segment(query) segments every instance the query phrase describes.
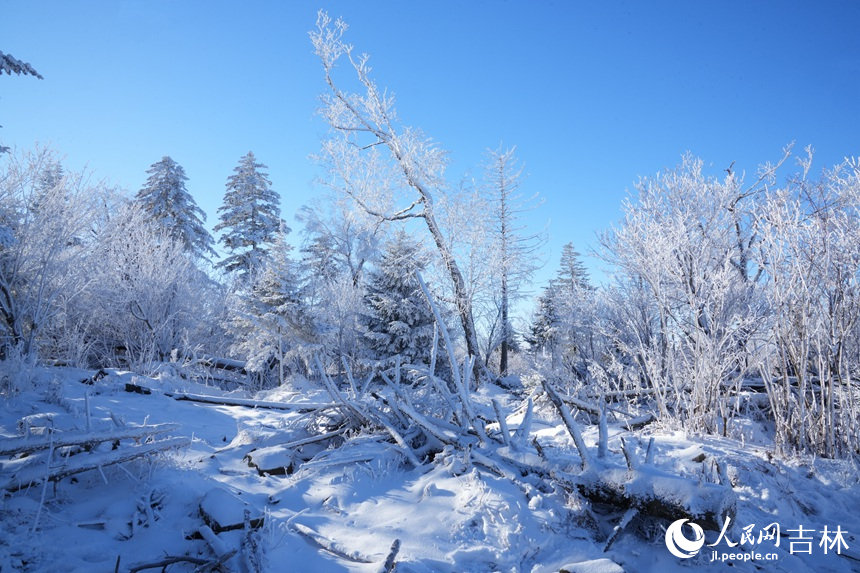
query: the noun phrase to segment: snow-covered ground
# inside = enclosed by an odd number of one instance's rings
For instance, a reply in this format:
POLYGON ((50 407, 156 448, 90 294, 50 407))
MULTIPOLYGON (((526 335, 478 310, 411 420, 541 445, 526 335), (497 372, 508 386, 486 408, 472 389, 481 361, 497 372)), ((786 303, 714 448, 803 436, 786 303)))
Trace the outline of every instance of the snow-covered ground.
MULTIPOLYGON (((672 556, 665 543, 667 522, 640 517, 633 520, 607 552, 603 551, 606 536, 621 517, 620 512, 594 507, 559 487, 527 488, 475 462, 466 452, 449 449, 417 468, 408 464, 395 446, 379 435, 343 435, 331 439, 328 448, 318 443, 284 447, 310 436, 309 427, 325 434, 329 420, 322 414, 176 400, 166 394, 177 392, 223 396, 219 389, 176 379, 155 379, 115 372, 89 386, 80 382, 94 373, 54 368, 41 373, 32 390, 8 399, 0 408, 0 448, 27 433, 32 443, 56 440, 75 431, 87 436, 142 425, 177 423, 181 426, 154 439, 190 438, 189 446, 93 470, 4 494, 0 500, 0 571, 123 571, 179 556, 212 563, 220 552, 228 555, 223 570, 248 571, 261 564, 265 571, 380 572, 397 539, 396 572, 581 572, 725 570, 730 564, 710 562, 715 553, 763 554, 759 561, 735 559, 730 563, 736 571, 860 571, 860 471, 849 461, 774 458, 764 430, 752 420, 743 428, 744 440, 690 436, 652 424, 637 432, 611 426, 608 460, 624 467, 619 440, 624 436, 643 455, 649 437, 655 437, 654 467, 701 482, 713 481, 717 461, 726 472, 737 497, 737 514, 726 534, 731 542, 740 542, 746 530, 757 540, 763 527, 780 523, 780 542, 705 545, 689 560, 672 556), (831 534, 839 528, 846 545, 825 549, 820 543, 825 526, 831 534), (262 467, 290 467, 286 475, 262 475, 248 460, 262 467), (151 394, 126 393, 125 385, 132 382, 154 390, 151 394), (252 521, 264 520, 261 529, 244 528, 244 509, 252 521), (797 540, 800 525, 811 541, 797 540), (215 532, 232 521, 236 530, 215 532)), ((45 454, 0 456, 0 484, 9 484, 28 471, 45 471, 95 455, 114 456, 113 444, 109 442, 74 456, 68 448, 50 448, 51 462, 45 454)), ((577 473, 579 458, 567 431, 550 408, 538 408, 531 432, 560 471, 577 473)), ((306 383, 253 397, 270 402, 329 402, 325 393, 306 383)), ((498 392, 512 432, 522 419, 522 402, 498 392)), ((168 566, 167 571, 191 571, 200 565, 185 560, 168 566)), ((586 425, 585 441, 596 449, 597 429, 586 425)), ((538 459, 532 446, 519 448, 518 455, 538 459)), ((716 534, 707 531, 706 544, 714 543, 716 534)), ((119 449, 135 447, 127 439, 119 449)))

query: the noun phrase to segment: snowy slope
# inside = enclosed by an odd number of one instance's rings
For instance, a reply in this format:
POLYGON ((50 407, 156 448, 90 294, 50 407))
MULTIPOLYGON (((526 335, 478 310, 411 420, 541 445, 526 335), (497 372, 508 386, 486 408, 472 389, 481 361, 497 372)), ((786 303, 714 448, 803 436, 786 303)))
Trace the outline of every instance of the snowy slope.
MULTIPOLYGON (((4 496, 0 502, 0 571, 114 571, 119 557, 121 571, 176 555, 211 562, 220 553, 238 552, 224 561, 224 571, 249 571, 261 564, 264 571, 379 572, 397 539, 396 572, 483 572, 622 571, 635 572, 723 570, 729 565, 711 563, 712 550, 737 551, 745 546, 704 548, 691 560, 671 556, 663 540, 666 523, 635 518, 606 554, 602 542, 621 515, 600 510, 558 488, 528 490, 476 463, 463 452, 449 449, 419 468, 410 467, 386 436, 366 434, 331 437, 329 448, 314 442, 297 448, 283 446, 310 438, 309 426, 324 434, 328 421, 323 414, 175 400, 164 393, 181 392, 224 396, 220 390, 183 381, 149 379, 127 373, 114 373, 90 386, 79 382, 93 373, 57 369, 46 371, 36 390, 10 398, 0 411, 0 444, 28 432, 32 441, 46 440, 45 428, 54 427, 56 436, 74 431, 96 433, 137 426, 178 422, 182 427, 169 435, 191 439, 187 448, 78 474, 46 486, 38 484, 4 496), (263 467, 290 466, 293 473, 263 476, 248 458, 263 467), (242 522, 244 509, 265 525, 249 534, 242 522), (149 395, 125 392, 128 381, 153 389, 149 395), (215 533, 228 520, 239 529, 215 533)), ((739 501, 730 539, 739 541, 745 526, 754 525, 754 532, 775 521, 783 525, 780 547, 760 543, 779 558, 770 562, 734 562, 733 571, 860 571, 860 476, 852 462, 808 459, 773 460, 761 430, 750 421, 746 443, 723 438, 683 436, 683 432, 646 428, 643 435, 612 428, 609 458, 621 465, 620 437, 625 436, 644 447, 649 436, 655 435, 655 465, 660 471, 708 480, 711 459, 725 466, 739 501), (801 526, 815 531, 810 555, 792 555, 787 530, 801 526), (840 526, 848 546, 840 556, 817 545, 825 525, 832 531, 840 526)), ((565 430, 548 411, 532 425, 532 434, 563 471, 575 472, 579 459, 565 430)), ((256 397, 269 402, 328 402, 328 396, 306 384, 256 397)), ((28 461, 5 455, 0 458, 0 483, 28 461)), ((85 452, 75 455, 54 450, 51 465, 95 454, 85 452)), ((193 571, 197 565, 186 561, 172 564, 168 571, 193 571)), ((506 411, 514 412, 521 403, 499 394, 506 411)), ((587 430, 584 438, 594 447, 597 431, 587 430)), ((522 416, 510 415, 507 422, 514 431, 522 416)), ((109 443, 95 449, 100 454, 113 451, 109 443)), ((521 448, 520 456, 536 458, 535 452, 521 448)))

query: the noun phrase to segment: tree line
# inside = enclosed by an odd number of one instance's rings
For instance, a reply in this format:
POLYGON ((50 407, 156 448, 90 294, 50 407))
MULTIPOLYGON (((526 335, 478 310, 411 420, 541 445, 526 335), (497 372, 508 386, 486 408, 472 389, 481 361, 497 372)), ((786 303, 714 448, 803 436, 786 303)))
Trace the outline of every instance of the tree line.
POLYGON ((508 374, 537 376, 572 394, 626 401, 654 411, 664 422, 695 431, 732 435, 742 431, 740 420, 758 416, 772 426, 777 449, 835 457, 860 453, 860 400, 855 374, 860 366, 860 220, 860 164, 853 158, 815 175, 809 148, 795 173, 782 176, 791 148, 774 164, 764 164, 751 180, 731 166, 718 176, 707 172, 702 160, 688 155, 674 168, 640 180, 623 206, 623 219, 599 235, 597 253, 609 267, 608 281, 594 286, 574 245, 565 245, 556 277, 538 294, 530 323, 516 330, 510 308, 527 295, 543 238, 524 229, 522 213, 536 205, 536 197, 521 195, 522 171, 513 147, 488 150, 481 179, 449 183, 446 151, 420 130, 400 123, 392 97, 372 81, 367 57, 357 57, 343 39, 347 26, 321 13, 310 39, 321 62, 326 89, 319 112, 330 128, 318 156, 325 193, 300 209, 301 246, 295 253, 265 166, 248 152, 229 176, 216 230, 225 257, 212 264, 216 243, 205 228, 205 216, 186 189, 184 169, 168 156, 151 166, 146 184, 133 198, 86 175, 65 171, 52 150, 5 154, 0 172, 0 358, 7 365, 0 389, 14 391, 10 366, 37 358, 90 367, 111 366, 144 370, 193 362, 203 355, 238 358, 256 386, 279 384, 296 375, 311 376, 314 363, 348 377, 434 363, 441 321, 462 343, 461 364, 469 365, 471 381, 511 384, 508 374))

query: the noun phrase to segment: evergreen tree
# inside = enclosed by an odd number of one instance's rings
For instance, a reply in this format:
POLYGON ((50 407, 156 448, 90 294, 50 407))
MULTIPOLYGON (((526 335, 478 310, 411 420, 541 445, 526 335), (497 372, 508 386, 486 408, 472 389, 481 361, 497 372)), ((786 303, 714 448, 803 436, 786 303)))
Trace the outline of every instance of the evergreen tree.
POLYGON ((204 226, 206 216, 185 188, 186 175, 184 169, 169 156, 165 156, 146 172, 150 175, 144 186, 136 195, 136 199, 147 213, 152 221, 165 230, 170 237, 181 242, 186 251, 203 258, 216 254, 213 248, 214 241, 204 226))
POLYGON ((63 183, 63 178, 66 174, 65 170, 59 161, 50 161, 41 169, 36 182, 29 203, 29 208, 33 211, 38 211, 40 207, 49 197, 54 190, 63 183))
POLYGON ((532 323, 529 329, 529 334, 527 341, 534 350, 546 349, 550 349, 554 346, 557 335, 559 320, 559 315, 556 301, 551 288, 546 287, 537 300, 537 307, 534 312, 532 323))
POLYGON ((367 313, 365 317, 366 336, 374 359, 386 359, 399 354, 404 363, 429 363, 432 345, 435 319, 418 283, 415 272, 424 269, 426 263, 420 245, 402 231, 396 234, 392 242, 387 245, 376 270, 370 273, 365 302, 367 313))
POLYGON ((286 241, 286 232, 280 231, 275 235, 270 251, 262 262, 258 273, 251 275, 251 289, 237 293, 237 309, 229 326, 237 340, 233 350, 246 359, 248 370, 256 373, 264 379, 277 370, 279 382, 283 383, 285 371, 302 345, 314 342, 315 334, 303 306, 298 267, 289 254, 292 248, 286 241))
POLYGON ((563 246, 560 265, 555 277, 539 296, 528 341, 533 348, 548 350, 554 355, 559 344, 569 342, 575 333, 571 332, 570 325, 575 322, 577 317, 571 316, 595 289, 590 283, 587 270, 581 260, 581 256, 572 243, 568 243, 563 246))
POLYGON ((54 188, 61 183, 66 173, 65 169, 59 161, 50 161, 42 170, 38 178, 37 188, 40 193, 44 193, 54 188))
MULTIPOLYGON (((29 63, 20 61, 9 54, 5 54, 0 50, 0 77, 5 73, 11 76, 13 72, 18 75, 29 75, 37 77, 39 79, 44 79, 29 63)), ((10 152, 10 148, 0 144, 0 155, 10 152)), ((0 239, 3 239, 2 235, 0 235, 0 239)))
POLYGON ((588 291, 593 289, 589 279, 588 272, 581 260, 581 255, 574 247, 573 243, 569 242, 563 246, 562 250, 560 266, 555 281, 559 287, 565 288, 568 292, 572 292, 577 288, 588 291))
POLYGON ((280 195, 271 189, 271 183, 267 174, 263 170, 268 167, 257 162, 254 153, 250 152, 242 158, 227 182, 227 189, 222 206, 217 210, 220 214, 220 221, 214 228, 215 232, 225 231, 219 240, 229 252, 229 256, 214 266, 229 272, 237 272, 241 276, 248 276, 254 268, 258 267, 268 251, 267 245, 271 245, 282 224, 280 216, 280 195))

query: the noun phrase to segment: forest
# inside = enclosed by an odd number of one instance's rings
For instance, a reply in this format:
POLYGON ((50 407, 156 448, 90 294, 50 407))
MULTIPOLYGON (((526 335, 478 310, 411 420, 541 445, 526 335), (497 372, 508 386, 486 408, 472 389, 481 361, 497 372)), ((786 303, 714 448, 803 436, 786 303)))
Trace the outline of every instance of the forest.
MULTIPOLYGON (((728 450, 755 443, 773 465, 820 459, 856 471, 860 449, 860 162, 852 157, 835 166, 814 165, 814 150, 785 146, 770 163, 714 169, 688 153, 673 167, 641 177, 622 206, 623 217, 597 236, 595 253, 607 268, 605 279, 593 281, 574 243, 565 245, 548 285, 534 292, 545 231, 530 230, 524 219, 541 201, 529 193, 516 147, 489 148, 475 178, 451 182, 446 151, 421 130, 399 120, 393 97, 373 80, 369 64, 344 38, 348 27, 322 13, 310 37, 321 67, 320 115, 329 128, 318 154, 320 194, 296 213, 284 213, 263 161, 250 150, 225 177, 226 184, 213 235, 187 186, 184 168, 168 155, 151 165, 145 185, 134 193, 64 167, 60 150, 43 147, 0 153, 0 392, 10 421, 24 397, 61 391, 44 380, 82 371, 94 389, 104 380, 123 380, 116 401, 156 399, 141 395, 162 388, 166 396, 241 408, 246 403, 288 412, 291 437, 263 435, 246 454, 264 475, 265 449, 291 443, 284 473, 330 470, 321 457, 378 445, 362 463, 382 457, 392 467, 442 467, 456 477, 476 467, 520 489, 534 510, 542 497, 563 496, 559 503, 605 554, 632 520, 640 538, 663 540, 647 525, 690 517, 710 530, 727 532, 726 515, 747 516, 734 497, 728 450), (706 463, 687 473, 653 459, 654 436, 680 435, 721 444, 706 463), (552 426, 563 429, 542 445, 535 433, 552 426), (666 495, 665 490, 691 489, 688 498, 666 495), (325 446, 302 458, 303 444, 325 446)), ((241 570, 262 571, 267 558, 246 517, 241 570)), ((205 534, 211 556, 174 561, 227 571, 235 556, 205 534)), ((329 538, 299 527, 300 534, 342 561, 364 562, 329 538)), ((426 570, 397 561, 401 539, 377 563, 384 571, 426 570)), ((466 570, 496 570, 477 558, 460 555, 451 561, 466 570)), ((522 571, 562 560, 535 555, 517 557, 522 571)), ((33 68, 12 58, 0 72, 37 75, 33 68)), ((84 394, 88 433, 94 394, 84 394)), ((62 480, 49 472, 24 486, 62 480)), ((23 485, 2 477, 7 496, 23 485)))

